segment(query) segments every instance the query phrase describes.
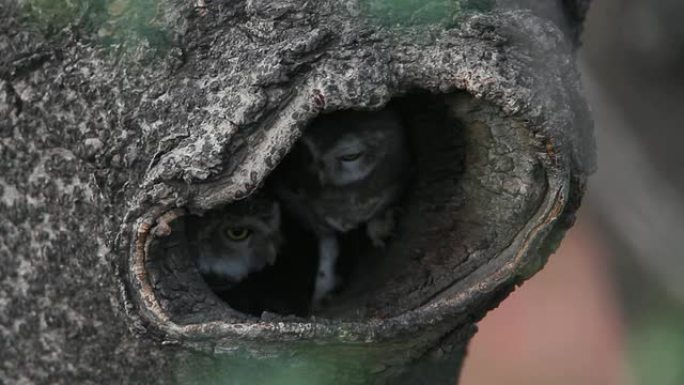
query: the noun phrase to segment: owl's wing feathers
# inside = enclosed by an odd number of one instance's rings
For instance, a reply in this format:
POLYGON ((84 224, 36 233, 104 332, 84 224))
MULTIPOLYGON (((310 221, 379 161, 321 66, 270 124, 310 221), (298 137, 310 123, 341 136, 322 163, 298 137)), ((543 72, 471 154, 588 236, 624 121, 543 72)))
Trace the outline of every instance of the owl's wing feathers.
POLYGON ((323 219, 315 208, 315 200, 301 189, 296 190, 285 184, 279 184, 276 188, 276 194, 281 201, 286 211, 295 217, 298 222, 310 230, 319 235, 323 233, 330 232, 323 219))

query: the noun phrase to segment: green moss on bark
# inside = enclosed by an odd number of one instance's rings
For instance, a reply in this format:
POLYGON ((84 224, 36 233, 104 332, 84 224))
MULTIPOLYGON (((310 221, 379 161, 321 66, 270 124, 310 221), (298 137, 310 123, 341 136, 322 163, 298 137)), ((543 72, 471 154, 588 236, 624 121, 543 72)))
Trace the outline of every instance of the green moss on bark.
POLYGON ((122 45, 134 45, 143 41, 147 42, 151 48, 164 50, 170 46, 170 34, 161 17, 161 0, 29 0, 22 6, 22 21, 30 28, 42 32, 47 38, 67 29, 77 30, 80 36, 105 46, 122 45))
POLYGON ((495 0, 362 0, 368 14, 378 20, 383 24, 389 25, 450 24, 454 22, 465 13, 472 12, 486 12, 494 8, 495 0))

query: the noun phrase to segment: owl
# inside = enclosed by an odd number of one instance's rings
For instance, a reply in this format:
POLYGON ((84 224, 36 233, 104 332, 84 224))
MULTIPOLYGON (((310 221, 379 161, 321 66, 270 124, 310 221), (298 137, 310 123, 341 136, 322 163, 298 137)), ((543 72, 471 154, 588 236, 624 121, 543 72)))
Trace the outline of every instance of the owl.
POLYGON ((262 194, 255 197, 233 203, 220 210, 214 210, 192 225, 192 243, 195 249, 197 269, 214 290, 225 290, 231 288, 251 274, 273 265, 276 261, 281 243, 280 218, 280 205, 274 200, 262 194))
POLYGON ((339 254, 338 235, 365 225, 366 233, 374 245, 381 247, 393 231, 395 206, 407 183, 411 161, 407 146, 406 133, 396 112, 389 109, 375 112, 363 111, 344 111, 323 115, 312 123, 283 164, 283 170, 276 178, 276 193, 285 209, 318 237, 319 245, 319 264, 313 299, 316 303, 336 287, 335 266, 339 254))

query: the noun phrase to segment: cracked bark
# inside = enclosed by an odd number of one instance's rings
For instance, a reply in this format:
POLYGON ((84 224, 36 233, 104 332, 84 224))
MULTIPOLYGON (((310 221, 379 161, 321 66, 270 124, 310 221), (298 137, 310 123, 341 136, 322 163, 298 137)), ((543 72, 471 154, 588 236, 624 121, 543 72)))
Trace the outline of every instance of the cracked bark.
POLYGON ((102 44, 103 30, 85 22, 87 13, 56 31, 41 30, 26 17, 25 4, 7 1, 0 5, 0 258, 0 382, 21 384, 98 383, 224 383, 241 375, 287 377, 294 366, 321 383, 454 383, 475 323, 517 285, 534 274, 559 243, 580 202, 587 174, 593 171, 593 138, 574 63, 577 36, 588 1, 559 1, 557 8, 489 3, 490 8, 464 5, 452 19, 387 23, 366 14, 363 4, 355 1, 263 1, 206 2, 201 9, 188 2, 160 1, 153 21, 165 32, 162 48, 147 34, 115 44, 102 44), (205 290, 183 252, 166 254, 182 220, 166 224, 169 213, 197 214, 252 193, 277 165, 305 127, 319 113, 347 109, 378 109, 389 103, 404 103, 423 174, 411 188, 399 237, 377 263, 330 308, 313 318, 244 315, 229 308, 205 290))

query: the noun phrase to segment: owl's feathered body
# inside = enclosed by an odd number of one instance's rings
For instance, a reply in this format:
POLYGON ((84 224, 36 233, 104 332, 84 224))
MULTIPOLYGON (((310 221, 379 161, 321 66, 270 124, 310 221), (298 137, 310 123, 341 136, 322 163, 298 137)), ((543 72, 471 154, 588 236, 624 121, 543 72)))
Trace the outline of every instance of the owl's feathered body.
MULTIPOLYGON (((307 190, 299 190, 281 189, 278 194, 287 210, 293 213, 307 227, 318 235, 336 232, 346 232, 352 230, 365 223, 390 206, 398 199, 403 189, 403 183, 388 181, 384 185, 379 183, 375 186, 328 187, 310 195, 307 190)), ((370 181, 372 185, 376 185, 370 181)))
POLYGON ((225 289, 234 286, 250 274, 261 270, 275 263, 281 242, 280 221, 280 207, 276 201, 263 195, 259 195, 243 201, 239 201, 231 204, 222 209, 212 211, 203 219, 201 227, 192 230, 194 233, 192 237, 197 256, 196 263, 199 271, 212 286, 217 289, 225 289))
MULTIPOLYGON (((389 216, 385 214, 397 201, 404 189, 409 176, 410 158, 406 142, 406 134, 396 113, 389 109, 377 112, 345 111, 321 116, 304 132, 301 142, 295 147, 283 166, 283 171, 276 177, 276 192, 284 207, 319 237, 319 274, 317 278, 315 300, 327 294, 333 286, 334 265, 338 254, 337 233, 349 231, 376 220, 386 221, 389 216)), ((368 235, 375 245, 381 245, 388 234, 371 230, 390 226, 368 226, 368 235)))

